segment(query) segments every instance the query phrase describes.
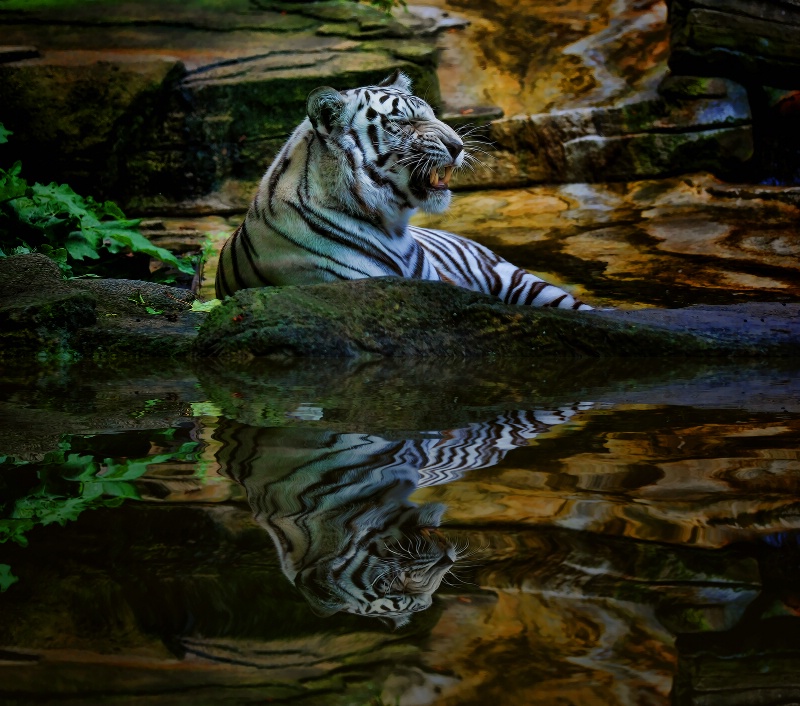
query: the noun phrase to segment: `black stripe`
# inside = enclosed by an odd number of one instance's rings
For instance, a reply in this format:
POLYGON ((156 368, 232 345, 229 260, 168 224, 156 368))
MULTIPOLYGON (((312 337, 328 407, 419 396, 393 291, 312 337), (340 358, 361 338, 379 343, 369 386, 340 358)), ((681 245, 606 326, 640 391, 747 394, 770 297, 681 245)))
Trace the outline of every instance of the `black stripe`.
POLYGON ((349 278, 342 274, 337 272, 329 267, 318 267, 318 271, 326 272, 332 275, 336 278, 342 281, 348 280, 349 278))
POLYGON ((356 144, 360 152, 364 155, 365 151, 363 143, 361 141, 360 135, 355 131, 351 129, 348 134, 350 135, 356 144))
MULTIPOLYGON (((447 239, 442 239, 451 247, 456 249, 462 260, 458 260, 445 250, 446 257, 442 256, 442 252, 434 251, 444 266, 451 265, 449 269, 453 269, 460 274, 465 281, 469 281, 472 273, 466 265, 466 261, 464 258, 464 252, 459 246, 458 242, 452 242, 447 239)), ((440 245, 436 240, 437 234, 425 229, 420 229, 433 236, 435 245, 440 245)))
POLYGON ((213 437, 218 440, 225 442, 221 446, 216 456, 221 465, 229 468, 228 475, 242 485, 252 474, 254 462, 259 456, 260 447, 253 443, 249 433, 252 429, 241 426, 235 426, 231 421, 222 421, 222 433, 214 432, 213 437), (232 451, 230 458, 225 459, 224 450, 232 451), (243 433, 246 438, 241 438, 243 433), (243 456, 239 455, 244 452, 243 456))
POLYGON ((535 282, 532 284, 527 296, 526 296, 524 304, 531 305, 538 295, 549 285, 543 281, 541 282, 535 282))
MULTIPOLYGON (((298 214, 310 230, 327 240, 356 252, 368 259, 376 260, 398 275, 402 276, 402 270, 397 263, 392 260, 384 253, 377 249, 369 250, 348 239, 340 237, 332 231, 324 228, 321 224, 309 218, 309 211, 291 202, 290 205, 298 214)), ((326 257, 349 269, 370 277, 369 273, 338 262, 327 254, 322 256, 326 257)))
POLYGON ((231 256, 231 266, 233 271, 234 279, 237 285, 237 289, 243 289, 248 287, 242 278, 239 267, 237 255, 238 246, 237 245, 237 241, 243 225, 242 223, 237 229, 231 238, 229 251, 231 256))
POLYGON ((413 278, 417 279, 421 278, 426 260, 426 256, 424 251, 420 245, 416 248, 417 258, 413 273, 413 278))
POLYGON ((253 272, 263 286, 271 286, 273 283, 264 276, 256 264, 257 255, 249 234, 245 220, 241 227, 240 239, 242 243, 244 252, 248 262, 253 272))
MULTIPOLYGON (((502 291, 503 283, 501 278, 497 273, 493 266, 492 262, 483 257, 481 252, 481 257, 476 257, 479 271, 483 281, 483 286, 481 291, 497 296, 502 291)), ((476 280, 478 280, 477 273, 472 273, 476 280)))
POLYGON ((557 308, 560 303, 569 295, 565 293, 545 305, 545 306, 555 308, 557 308))
POLYGON ((271 214, 274 215, 273 204, 273 197, 277 183, 283 175, 288 167, 290 160, 286 156, 289 146, 288 142, 280 152, 276 161, 273 165, 271 175, 268 184, 268 207, 271 214))
POLYGON ((308 142, 305 153, 305 161, 303 169, 303 174, 302 185, 305 190, 307 198, 309 195, 309 181, 310 159, 311 149, 316 133, 312 133, 311 139, 308 142))
POLYGON ((512 275, 505 301, 509 304, 517 304, 517 303, 523 292, 524 287, 522 286, 521 282, 525 273, 521 270, 515 270, 512 275))
POLYGON ((399 201, 401 206, 410 206, 408 199, 408 195, 404 192, 389 178, 382 176, 370 163, 365 163, 364 168, 365 172, 372 181, 380 186, 388 186, 391 190, 393 194, 399 201))
POLYGON ((367 133, 376 154, 380 154, 380 143, 377 126, 374 124, 369 124, 367 128, 367 133))
POLYGON ((225 243, 220 253, 218 267, 215 282, 215 291, 217 298, 221 299, 225 296, 229 296, 233 293, 228 286, 225 275, 224 259, 226 251, 229 247, 230 237, 225 243))
MULTIPOLYGON (((371 276, 370 274, 355 267, 344 263, 336 259, 329 254, 321 252, 310 247, 305 243, 300 242, 285 232, 275 226, 275 224, 265 219, 265 224, 270 228, 278 235, 299 248, 307 251, 317 256, 328 260, 340 266, 344 269, 357 272, 365 277, 371 276)), ((289 204, 293 207, 299 211, 298 207, 294 204, 289 204)))

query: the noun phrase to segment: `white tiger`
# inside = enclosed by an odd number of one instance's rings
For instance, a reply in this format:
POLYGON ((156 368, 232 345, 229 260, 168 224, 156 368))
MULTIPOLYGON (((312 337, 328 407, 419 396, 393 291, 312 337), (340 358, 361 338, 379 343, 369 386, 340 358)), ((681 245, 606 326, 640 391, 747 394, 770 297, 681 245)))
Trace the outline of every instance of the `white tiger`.
POLYGON ((408 225, 415 210, 442 213, 450 204, 449 182, 454 169, 461 167, 467 157, 461 137, 450 127, 436 118, 430 105, 410 93, 410 80, 398 71, 379 84, 340 92, 326 86, 313 91, 307 99, 307 118, 297 127, 264 176, 244 222, 226 242, 221 252, 216 280, 217 297, 229 296, 239 289, 275 285, 299 285, 388 275, 447 282, 495 296, 508 303, 575 309, 592 309, 568 293, 515 266, 479 244, 454 234, 408 225))

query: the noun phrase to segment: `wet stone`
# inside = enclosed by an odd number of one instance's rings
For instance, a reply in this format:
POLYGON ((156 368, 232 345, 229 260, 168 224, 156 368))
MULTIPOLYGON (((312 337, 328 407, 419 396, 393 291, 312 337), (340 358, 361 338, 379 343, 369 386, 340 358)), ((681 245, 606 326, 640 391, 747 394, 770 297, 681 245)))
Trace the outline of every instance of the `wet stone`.
POLYGON ((705 173, 688 176, 614 184, 570 184, 507 190, 488 190, 456 194, 448 212, 440 216, 418 214, 413 221, 419 225, 447 230, 478 241, 508 259, 550 282, 566 288, 594 306, 630 307, 653 306, 676 308, 697 304, 730 304, 747 301, 779 301, 788 303, 800 300, 798 271, 800 251, 797 229, 799 188, 723 182, 705 173))
POLYGON ((375 278, 321 285, 240 290, 208 315, 193 349, 196 356, 247 359, 253 357, 381 357, 412 356, 446 358, 490 358, 540 356, 575 357, 587 356, 698 355, 795 355, 800 345, 800 305, 788 305, 764 314, 771 323, 763 329, 750 330, 745 319, 748 311, 733 307, 716 315, 714 327, 691 326, 703 320, 689 309, 677 315, 677 321, 657 310, 639 312, 634 325, 625 312, 592 313, 509 306, 492 297, 440 283, 392 278, 375 278), (785 335, 774 336, 781 327, 785 335))
POLYGON ((26 59, 36 58, 40 56, 38 49, 34 46, 6 46, 0 45, 0 63, 16 61, 26 59))
POLYGON ((628 180, 705 170, 721 175, 732 174, 753 156, 753 141, 749 103, 745 89, 736 83, 719 79, 712 91, 687 88, 672 82, 660 98, 643 98, 620 107, 593 107, 526 116, 509 117, 493 122, 486 133, 494 148, 485 155, 485 166, 460 174, 455 187, 467 188, 479 185, 504 186, 541 182, 584 182, 628 180))

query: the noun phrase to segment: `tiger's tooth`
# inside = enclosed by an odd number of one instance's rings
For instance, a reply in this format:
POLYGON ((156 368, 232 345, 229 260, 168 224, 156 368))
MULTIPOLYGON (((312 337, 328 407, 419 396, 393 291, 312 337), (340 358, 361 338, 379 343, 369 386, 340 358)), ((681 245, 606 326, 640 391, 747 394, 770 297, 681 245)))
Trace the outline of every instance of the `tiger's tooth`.
POLYGON ((443 181, 445 185, 449 185, 449 182, 451 178, 453 170, 453 167, 449 166, 445 168, 445 172, 444 174, 443 181))
POLYGON ((433 168, 430 177, 430 181, 431 185, 436 186, 438 183, 438 170, 435 168, 433 168))

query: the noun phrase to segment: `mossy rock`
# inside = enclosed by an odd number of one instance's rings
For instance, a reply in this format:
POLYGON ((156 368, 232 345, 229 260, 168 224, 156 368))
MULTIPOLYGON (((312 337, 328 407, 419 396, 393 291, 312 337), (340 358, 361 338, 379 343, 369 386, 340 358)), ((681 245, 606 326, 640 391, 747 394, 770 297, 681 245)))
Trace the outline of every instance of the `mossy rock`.
POLYGON ((506 305, 495 298, 442 283, 391 278, 377 278, 311 286, 241 290, 212 311, 202 328, 193 350, 196 355, 239 358, 311 356, 326 357, 417 357, 466 358, 685 355, 700 355, 720 348, 716 344, 696 336, 611 320, 587 313, 506 305))
POLYGON ((120 359, 131 360, 144 357, 173 358, 185 357, 204 315, 188 311, 195 295, 185 290, 154 283, 131 280, 64 280, 56 264, 44 255, 28 254, 0 259, 0 362, 64 363, 84 359, 105 360, 120 359))

